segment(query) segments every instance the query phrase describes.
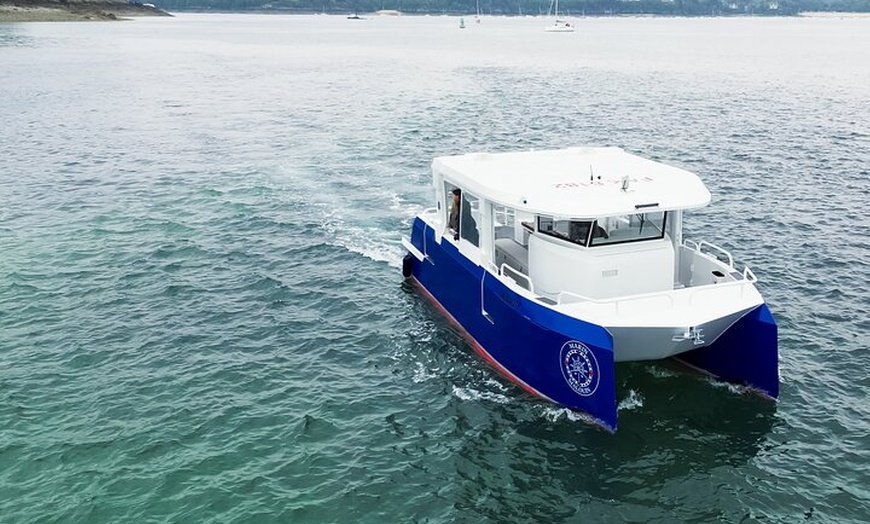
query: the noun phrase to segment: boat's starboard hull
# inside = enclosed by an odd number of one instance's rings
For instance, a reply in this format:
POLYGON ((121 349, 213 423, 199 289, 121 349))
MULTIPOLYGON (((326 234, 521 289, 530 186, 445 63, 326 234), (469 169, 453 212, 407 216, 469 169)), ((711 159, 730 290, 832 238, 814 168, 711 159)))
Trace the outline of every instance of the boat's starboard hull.
POLYGON ((727 381, 745 385, 773 399, 778 398, 779 392, 778 347, 778 328, 767 305, 762 304, 745 315, 735 323, 712 344, 680 355, 676 358, 694 367, 727 381))

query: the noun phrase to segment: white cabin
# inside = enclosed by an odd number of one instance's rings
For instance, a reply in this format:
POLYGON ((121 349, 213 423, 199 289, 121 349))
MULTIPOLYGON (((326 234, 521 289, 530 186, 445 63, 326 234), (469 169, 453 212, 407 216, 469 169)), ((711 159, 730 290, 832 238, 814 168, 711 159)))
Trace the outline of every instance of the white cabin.
POLYGON ((662 341, 648 353, 620 353, 617 340, 617 360, 660 358, 711 341, 746 310, 764 301, 752 284, 756 280, 749 268, 737 272, 730 254, 710 243, 686 241, 682 238, 682 211, 706 206, 712 197, 698 176, 685 170, 649 160, 613 147, 585 148, 501 153, 478 153, 436 158, 432 166, 437 206, 423 215, 436 232, 436 242, 454 242, 463 255, 515 288, 517 292, 574 316, 606 326, 616 335, 624 328, 645 328, 617 338, 628 341, 635 334, 662 341), (457 232, 448 227, 454 189, 460 189, 462 211, 457 232), (649 329, 665 329, 653 337, 649 329), (708 339, 699 334, 702 325, 708 339))
POLYGON ((671 290, 679 276, 680 211, 708 205, 710 194, 698 177, 688 171, 647 160, 617 148, 572 148, 562 150, 493 154, 480 153, 438 158, 433 162, 434 181, 439 208, 446 218, 450 208, 449 192, 458 187, 463 191, 463 202, 470 206, 475 223, 460 228, 464 240, 479 238, 479 242, 462 242, 463 253, 482 265, 492 264, 499 269, 503 263, 526 276, 538 294, 553 299, 563 291, 595 299, 671 290))

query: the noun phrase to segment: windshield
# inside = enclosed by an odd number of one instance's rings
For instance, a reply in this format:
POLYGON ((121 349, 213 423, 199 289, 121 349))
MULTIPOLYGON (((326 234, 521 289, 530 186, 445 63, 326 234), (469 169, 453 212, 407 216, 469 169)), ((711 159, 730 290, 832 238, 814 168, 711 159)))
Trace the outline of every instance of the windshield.
POLYGON ((595 246, 655 239, 660 239, 664 237, 666 212, 655 212, 651 213, 639 213, 603 218, 591 221, 565 220, 558 220, 551 217, 538 216, 538 232, 583 246, 595 246))
POLYGON ((591 246, 646 240, 659 239, 664 238, 666 212, 661 211, 648 213, 637 213, 600 219, 598 222, 606 234, 593 236, 591 246))

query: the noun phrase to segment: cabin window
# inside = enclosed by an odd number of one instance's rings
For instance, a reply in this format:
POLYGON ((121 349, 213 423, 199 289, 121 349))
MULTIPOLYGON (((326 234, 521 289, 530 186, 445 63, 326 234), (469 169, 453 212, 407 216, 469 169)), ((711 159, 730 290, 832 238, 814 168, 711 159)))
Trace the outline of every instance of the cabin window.
POLYGON ((447 230, 454 240, 458 240, 460 237, 466 239, 474 245, 479 247, 479 229, 478 222, 480 218, 480 200, 473 195, 467 193, 460 188, 448 182, 445 182, 445 195, 447 202, 444 211, 447 217, 447 230))
POLYGON ((478 198, 463 191, 461 197, 461 209, 459 221, 460 229, 460 237, 467 240, 475 246, 479 246, 479 228, 478 223, 480 215, 480 211, 479 206, 480 202, 478 198))
POLYGON ((538 231, 544 234, 584 246, 588 245, 588 238, 593 222, 588 221, 566 220, 557 220, 550 217, 539 216, 538 219, 538 231))
POLYGON ((515 212, 513 208, 497 205, 492 205, 492 211, 494 234, 494 239, 505 238, 513 238, 515 225, 515 212))
POLYGON ((594 246, 646 240, 659 239, 664 237, 667 212, 661 212, 639 213, 604 218, 597 221, 604 233, 593 235, 590 245, 594 246))

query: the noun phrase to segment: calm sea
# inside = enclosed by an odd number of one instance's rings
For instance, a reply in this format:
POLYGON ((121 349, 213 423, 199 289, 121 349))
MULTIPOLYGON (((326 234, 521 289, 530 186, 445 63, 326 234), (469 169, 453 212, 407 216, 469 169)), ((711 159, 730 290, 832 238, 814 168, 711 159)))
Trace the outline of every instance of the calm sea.
POLYGON ((489 18, 460 30, 458 18, 218 15, 182 15, 115 23, 0 24, 0 522, 307 522, 313 523, 868 522, 870 513, 870 19, 708 19, 578 18, 576 34, 546 34, 542 18, 489 18), (610 144, 697 171, 715 195, 711 207, 686 216, 686 237, 717 242, 752 267, 779 324, 782 394, 776 405, 663 361, 618 366, 619 431, 613 436, 585 424, 572 413, 528 396, 490 371, 427 302, 400 282, 401 240, 416 213, 431 205, 429 163, 437 154, 610 144))

